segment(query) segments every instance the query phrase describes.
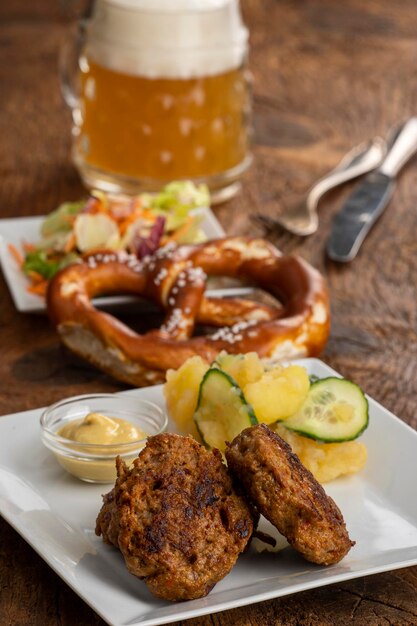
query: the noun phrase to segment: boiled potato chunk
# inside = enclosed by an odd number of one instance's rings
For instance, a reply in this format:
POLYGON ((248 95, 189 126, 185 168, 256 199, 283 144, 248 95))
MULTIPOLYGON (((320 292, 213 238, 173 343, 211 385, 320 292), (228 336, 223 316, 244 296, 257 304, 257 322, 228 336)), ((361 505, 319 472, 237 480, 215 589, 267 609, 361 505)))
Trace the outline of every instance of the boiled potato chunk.
POLYGON ((216 357, 216 362, 221 369, 231 376, 241 389, 243 390, 247 384, 256 382, 264 375, 264 367, 257 353, 253 352, 242 354, 233 355, 223 351, 216 357))
POLYGON ((294 414, 302 405, 307 395, 310 385, 309 377, 305 368, 297 365, 291 365, 287 367, 278 366, 264 373, 259 380, 246 384, 243 389, 247 402, 251 404, 259 422, 270 424, 279 420, 284 420, 294 414))
POLYGON ((190 434, 199 439, 198 433, 193 418, 197 403, 200 384, 205 373, 209 367, 209 363, 197 355, 189 359, 177 370, 168 370, 166 375, 167 381, 164 387, 164 393, 168 412, 175 422, 179 431, 183 434, 190 434))
POLYGON ((321 443, 290 431, 282 424, 275 424, 274 429, 291 447, 293 451, 304 465, 315 477, 321 483, 329 482, 340 476, 355 473, 359 471, 365 466, 367 459, 367 448, 362 442, 356 441, 351 441, 339 443, 321 443))

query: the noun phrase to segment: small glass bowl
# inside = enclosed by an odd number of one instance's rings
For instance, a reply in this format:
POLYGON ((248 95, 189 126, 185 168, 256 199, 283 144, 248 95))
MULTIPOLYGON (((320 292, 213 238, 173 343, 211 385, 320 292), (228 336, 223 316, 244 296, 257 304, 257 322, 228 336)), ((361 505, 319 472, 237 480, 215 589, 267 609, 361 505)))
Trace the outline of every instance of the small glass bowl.
POLYGON ((71 474, 84 481, 94 483, 111 483, 116 479, 115 457, 119 455, 128 465, 135 459, 140 451, 146 445, 146 438, 124 443, 103 444, 81 443, 65 438, 57 433, 66 424, 75 420, 84 418, 88 413, 100 413, 108 417, 124 419, 145 432, 149 437, 165 431, 167 424, 167 414, 154 403, 126 395, 96 394, 71 397, 53 404, 44 411, 40 419, 42 431, 41 438, 45 446, 52 451, 61 466, 71 474))

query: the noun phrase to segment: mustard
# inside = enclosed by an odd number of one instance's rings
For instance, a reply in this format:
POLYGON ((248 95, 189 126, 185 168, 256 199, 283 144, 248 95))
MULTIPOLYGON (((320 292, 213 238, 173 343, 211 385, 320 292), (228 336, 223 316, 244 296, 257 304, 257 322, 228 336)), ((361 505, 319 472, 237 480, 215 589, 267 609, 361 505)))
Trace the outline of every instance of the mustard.
POLYGON ((74 442, 74 455, 55 454, 58 461, 69 473, 85 481, 107 483, 114 482, 116 477, 115 458, 118 454, 125 454, 124 459, 129 465, 137 456, 137 450, 131 457, 126 458, 126 451, 122 446, 118 449, 117 445, 125 444, 145 439, 147 435, 142 429, 138 428, 126 420, 106 416, 100 413, 91 412, 83 418, 70 421, 58 430, 57 434, 74 442), (112 452, 113 458, 105 459, 86 458, 85 460, 79 457, 82 453, 99 455, 103 453, 96 447, 104 444, 113 445, 112 452), (77 444, 89 444, 88 446, 78 447, 77 444))
POLYGON ((141 429, 136 427, 128 421, 118 418, 112 418, 96 412, 92 412, 87 414, 84 418, 74 420, 66 424, 57 431, 59 435, 68 439, 81 443, 88 443, 97 445, 110 444, 121 444, 146 438, 146 433, 141 429))

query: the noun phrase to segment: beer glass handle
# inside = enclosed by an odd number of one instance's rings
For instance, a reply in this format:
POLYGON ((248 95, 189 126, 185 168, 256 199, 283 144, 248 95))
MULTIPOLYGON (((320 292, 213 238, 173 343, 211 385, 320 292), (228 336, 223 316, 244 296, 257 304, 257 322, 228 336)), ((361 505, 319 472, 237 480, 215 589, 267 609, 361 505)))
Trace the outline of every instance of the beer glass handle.
MULTIPOLYGON (((62 45, 59 60, 59 67, 61 90, 64 99, 67 105, 72 109, 78 106, 79 100, 79 59, 83 52, 87 36, 87 25, 93 9, 94 0, 88 0, 85 4, 84 9, 77 23, 77 33, 74 41, 69 39, 62 45)), ((62 7, 66 10, 70 9, 72 2, 65 0, 61 0, 62 7)))

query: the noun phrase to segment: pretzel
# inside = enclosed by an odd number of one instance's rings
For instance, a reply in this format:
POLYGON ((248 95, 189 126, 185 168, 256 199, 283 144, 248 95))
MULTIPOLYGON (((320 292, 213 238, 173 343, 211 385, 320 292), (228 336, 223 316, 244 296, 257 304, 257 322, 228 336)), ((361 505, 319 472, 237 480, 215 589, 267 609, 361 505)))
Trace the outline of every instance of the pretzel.
POLYGON ((138 386, 164 382, 166 369, 177 368, 190 356, 199 355, 211 362, 222 349, 234 354, 255 351, 263 358, 278 359, 317 355, 325 344, 329 331, 329 308, 327 291, 322 276, 302 259, 292 256, 284 256, 271 244, 263 239, 231 237, 191 246, 166 246, 141 260, 125 252, 98 252, 86 256, 83 263, 74 264, 60 271, 50 283, 47 296, 49 315, 65 345, 71 350, 119 380, 138 386), (139 335, 108 313, 95 309, 91 298, 103 294, 133 294, 146 298, 165 310, 165 317, 161 327, 139 335), (243 299, 223 299, 205 296, 206 279, 211 276, 226 276, 249 281, 278 299, 281 304, 268 305, 243 299), (214 326, 210 335, 193 336, 196 324, 214 326))

